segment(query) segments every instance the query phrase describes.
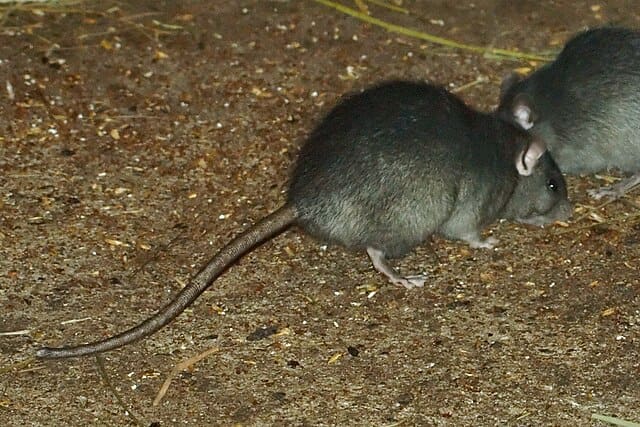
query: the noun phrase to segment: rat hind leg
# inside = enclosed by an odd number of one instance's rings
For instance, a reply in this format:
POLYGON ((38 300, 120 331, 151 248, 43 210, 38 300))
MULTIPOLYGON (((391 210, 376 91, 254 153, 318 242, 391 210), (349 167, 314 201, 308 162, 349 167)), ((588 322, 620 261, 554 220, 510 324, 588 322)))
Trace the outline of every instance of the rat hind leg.
POLYGON ((403 277, 398 274, 394 268, 389 265, 384 252, 378 249, 368 247, 367 252, 372 262, 375 269, 386 276, 395 286, 402 286, 408 289, 411 289, 415 287, 423 287, 427 277, 423 275, 407 276, 403 277))

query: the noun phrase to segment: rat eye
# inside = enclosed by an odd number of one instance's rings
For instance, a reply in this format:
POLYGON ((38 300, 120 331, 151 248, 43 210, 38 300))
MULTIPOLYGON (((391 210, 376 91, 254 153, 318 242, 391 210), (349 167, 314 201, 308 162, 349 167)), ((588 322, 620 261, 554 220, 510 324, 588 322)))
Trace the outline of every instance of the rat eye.
POLYGON ((554 178, 550 178, 547 182, 546 184, 548 189, 554 192, 556 192, 558 189, 558 185, 555 179, 554 178))

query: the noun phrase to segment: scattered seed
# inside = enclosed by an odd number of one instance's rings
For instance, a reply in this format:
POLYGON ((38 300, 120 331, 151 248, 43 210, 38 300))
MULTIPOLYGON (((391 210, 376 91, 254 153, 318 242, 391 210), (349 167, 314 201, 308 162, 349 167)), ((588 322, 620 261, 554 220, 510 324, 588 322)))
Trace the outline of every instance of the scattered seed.
POLYGON ((344 354, 345 353, 339 352, 331 356, 328 361, 328 364, 333 364, 337 362, 344 354))

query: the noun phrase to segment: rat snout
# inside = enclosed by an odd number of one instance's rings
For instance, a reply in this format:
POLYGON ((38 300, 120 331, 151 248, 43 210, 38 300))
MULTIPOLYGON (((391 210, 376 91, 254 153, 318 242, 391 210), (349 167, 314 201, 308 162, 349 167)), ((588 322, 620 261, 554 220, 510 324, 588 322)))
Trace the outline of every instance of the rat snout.
POLYGON ((557 203, 557 204, 552 210, 549 215, 549 219, 553 221, 565 221, 571 218, 573 214, 573 206, 568 199, 564 199, 557 203))
POLYGON ((530 215, 524 218, 518 218, 517 222, 543 227, 548 224, 558 221, 565 221, 572 217, 573 209, 572 204, 566 199, 562 199, 555 204, 550 210, 545 213, 534 215, 530 215))
POLYGON ((558 203, 554 209, 555 213, 555 221, 563 221, 567 220, 571 218, 573 213, 573 207, 571 203, 568 199, 564 199, 558 203))
POLYGON ((554 207, 548 212, 540 217, 543 220, 541 224, 543 226, 548 223, 551 223, 557 221, 565 221, 572 217, 573 211, 573 207, 568 199, 565 198, 558 201, 554 207))

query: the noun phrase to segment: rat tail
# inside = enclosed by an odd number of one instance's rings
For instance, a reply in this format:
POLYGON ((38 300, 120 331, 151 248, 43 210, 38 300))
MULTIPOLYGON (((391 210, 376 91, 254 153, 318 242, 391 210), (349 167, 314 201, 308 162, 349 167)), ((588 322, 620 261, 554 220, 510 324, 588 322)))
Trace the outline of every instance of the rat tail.
POLYGON ((95 354, 115 349, 151 335, 169 323, 189 306, 211 285, 214 280, 234 262, 257 245, 279 234, 291 225, 297 218, 297 210, 293 205, 286 204, 251 227, 233 240, 219 251, 193 279, 190 283, 186 286, 165 306, 152 316, 130 329, 112 337, 92 343, 70 347, 53 348, 45 347, 37 350, 36 357, 46 359, 67 358, 95 354))

